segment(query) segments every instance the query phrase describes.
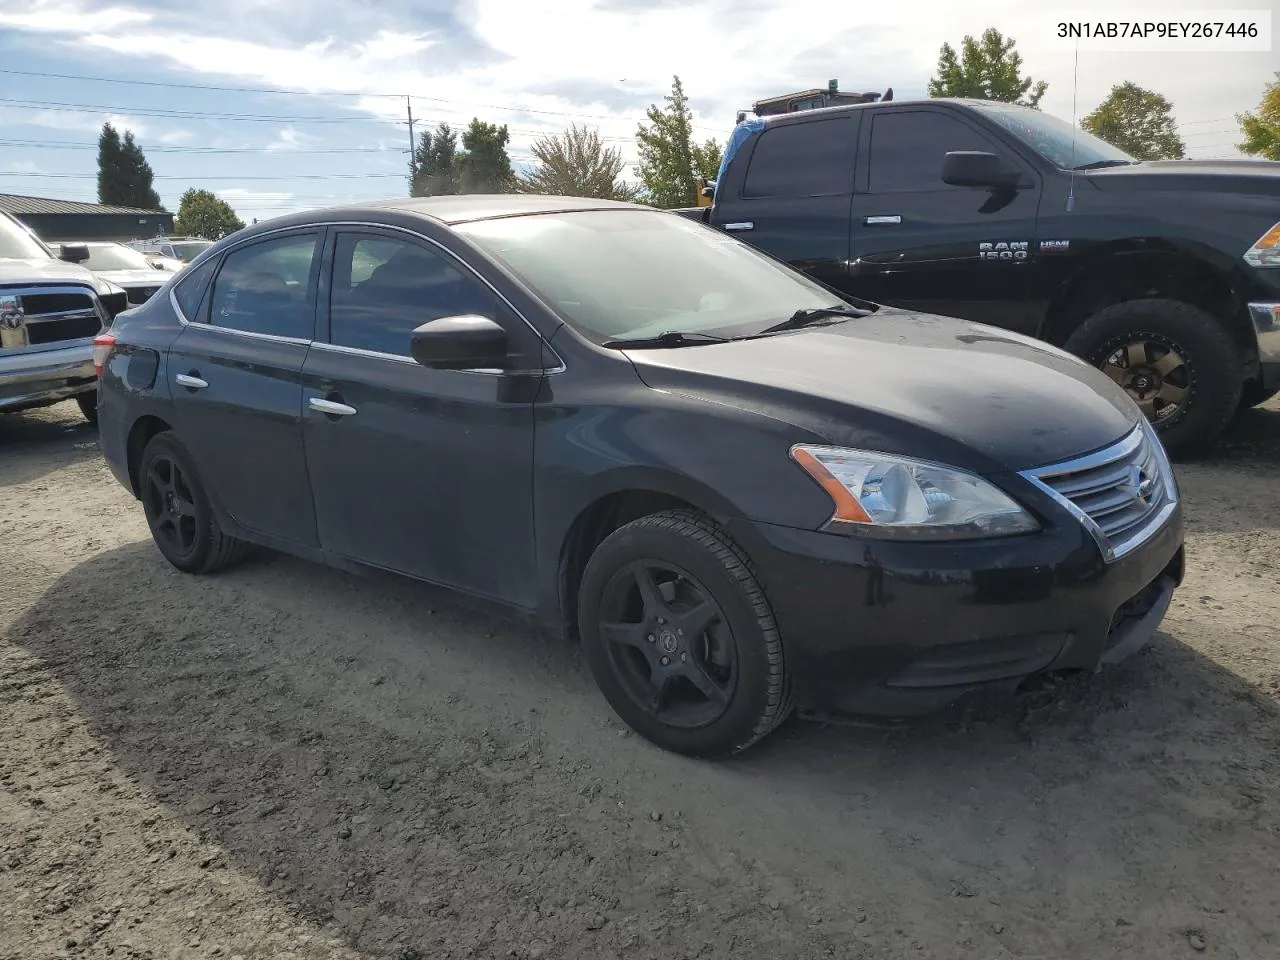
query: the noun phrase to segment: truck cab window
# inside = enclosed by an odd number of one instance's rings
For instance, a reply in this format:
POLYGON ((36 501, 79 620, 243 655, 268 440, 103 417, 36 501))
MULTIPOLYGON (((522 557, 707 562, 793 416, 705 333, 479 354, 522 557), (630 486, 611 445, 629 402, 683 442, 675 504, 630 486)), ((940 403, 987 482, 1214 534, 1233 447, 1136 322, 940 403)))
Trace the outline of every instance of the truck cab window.
POLYGON ((873 118, 869 162, 869 193, 876 194, 959 189, 946 184, 940 179, 944 155, 951 151, 975 151, 1000 152, 994 143, 964 123, 940 112, 922 110, 879 113, 873 118))
POLYGON ((852 122, 847 118, 833 118, 824 120, 770 125, 761 135, 751 156, 743 188, 743 198, 816 197, 851 193, 853 170, 852 122))

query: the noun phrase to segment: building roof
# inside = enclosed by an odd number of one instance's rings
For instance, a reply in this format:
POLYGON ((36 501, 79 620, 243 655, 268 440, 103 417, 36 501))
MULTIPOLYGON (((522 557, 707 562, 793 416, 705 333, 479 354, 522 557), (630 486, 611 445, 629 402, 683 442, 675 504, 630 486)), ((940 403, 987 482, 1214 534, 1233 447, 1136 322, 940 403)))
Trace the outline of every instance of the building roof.
POLYGON ((104 205, 77 201, 67 201, 19 195, 0 194, 0 209, 17 216, 34 214, 59 215, 151 215, 171 215, 163 211, 129 207, 104 205))

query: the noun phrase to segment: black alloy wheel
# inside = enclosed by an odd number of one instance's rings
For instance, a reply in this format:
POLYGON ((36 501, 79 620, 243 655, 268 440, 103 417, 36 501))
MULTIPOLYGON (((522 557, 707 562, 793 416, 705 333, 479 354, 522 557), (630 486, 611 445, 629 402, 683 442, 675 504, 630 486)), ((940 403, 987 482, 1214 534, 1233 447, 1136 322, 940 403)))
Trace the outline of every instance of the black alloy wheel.
POLYGON ((137 469, 139 494, 147 521, 156 545, 167 560, 181 571, 192 573, 209 573, 240 561, 247 551, 248 544, 224 533, 215 516, 205 488, 187 450, 171 432, 166 431, 154 436, 144 450, 137 469))
POLYGON ((792 709, 791 686, 779 629, 747 555, 713 519, 690 510, 670 510, 642 517, 615 530, 593 552, 584 569, 578 596, 578 627, 585 657, 604 696, 622 720, 643 737, 664 748, 691 756, 725 756, 749 747, 786 719, 792 709))
POLYGON ((615 573, 606 586, 600 609, 598 630, 610 663, 635 704, 666 725, 678 728, 701 727, 721 718, 731 701, 737 681, 737 651, 732 633, 718 604, 695 578, 668 561, 646 558, 634 562, 615 573))
POLYGON ((1184 408, 1190 387, 1190 372, 1178 345, 1152 339, 1136 339, 1123 345, 1111 353, 1101 365, 1101 369, 1127 392, 1147 418, 1157 427, 1176 418, 1184 408))

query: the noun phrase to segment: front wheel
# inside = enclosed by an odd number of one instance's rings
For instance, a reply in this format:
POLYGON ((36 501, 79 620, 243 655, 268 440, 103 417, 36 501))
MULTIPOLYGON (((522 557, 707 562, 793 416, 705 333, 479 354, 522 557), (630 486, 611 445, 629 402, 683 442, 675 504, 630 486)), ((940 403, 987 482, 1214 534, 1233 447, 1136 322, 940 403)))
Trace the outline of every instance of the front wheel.
POLYGON ((1238 409, 1243 385, 1239 353, 1229 331, 1212 315, 1196 307, 1168 299, 1149 298, 1113 304, 1090 316, 1068 339, 1064 348, 1096 366, 1125 390, 1157 430, 1166 448, 1175 453, 1194 453, 1206 449, 1218 438, 1238 409))
POLYGON ((773 730, 791 711, 790 687, 780 634, 769 605, 745 555, 715 522, 689 511, 668 511, 644 517, 619 528, 601 543, 586 565, 579 594, 578 615, 585 657, 604 696, 620 717, 637 733, 665 749, 692 756, 724 756, 743 750, 773 730))

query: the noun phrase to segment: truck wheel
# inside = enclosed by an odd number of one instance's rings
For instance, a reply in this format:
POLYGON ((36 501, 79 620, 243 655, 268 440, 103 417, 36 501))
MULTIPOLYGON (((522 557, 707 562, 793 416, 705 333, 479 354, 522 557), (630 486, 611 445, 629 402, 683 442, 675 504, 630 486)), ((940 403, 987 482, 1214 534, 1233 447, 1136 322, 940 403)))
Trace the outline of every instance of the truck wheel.
POLYGON ((585 657, 600 689, 617 714, 637 733, 663 748, 691 756, 724 756, 743 750, 773 730, 791 711, 790 687, 780 635, 770 607, 745 555, 720 527, 708 518, 689 511, 668 511, 640 518, 611 533, 596 549, 586 565, 579 594, 579 625, 585 657))
POLYGON ((98 395, 96 389, 94 391, 77 395, 76 400, 82 414, 91 425, 96 425, 98 422, 98 414, 97 405, 98 395))
POLYGON ((1173 300, 1152 298, 1123 302, 1106 307, 1089 317, 1068 339, 1064 348, 1098 367, 1125 390, 1160 433, 1163 443, 1172 453, 1200 452, 1218 438, 1238 409, 1243 386, 1239 354, 1229 332, 1214 316, 1196 307, 1173 300))

